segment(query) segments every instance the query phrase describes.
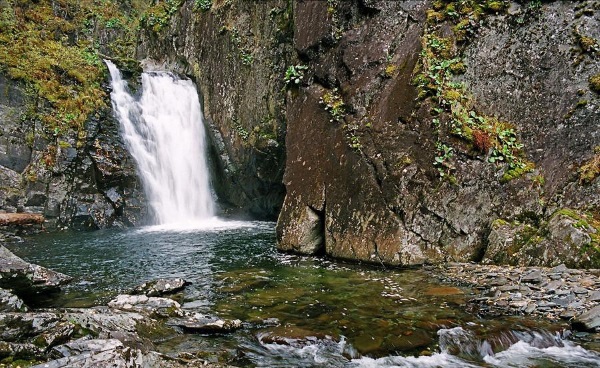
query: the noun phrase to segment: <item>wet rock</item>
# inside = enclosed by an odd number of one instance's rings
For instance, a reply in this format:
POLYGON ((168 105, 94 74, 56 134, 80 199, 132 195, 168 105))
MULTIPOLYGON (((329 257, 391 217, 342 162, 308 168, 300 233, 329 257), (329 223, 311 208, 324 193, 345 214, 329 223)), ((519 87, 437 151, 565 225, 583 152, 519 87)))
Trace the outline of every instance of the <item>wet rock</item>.
POLYGON ((0 289, 0 313, 9 312, 27 312, 28 308, 20 298, 13 294, 9 291, 4 289, 0 289))
POLYGON ((600 305, 599 305, 575 318, 572 323, 572 327, 576 330, 583 331, 592 331, 600 329, 600 305))
POLYGON ((239 319, 233 320, 225 320, 213 317, 207 317, 197 314, 184 318, 169 320, 168 324, 182 329, 184 332, 191 333, 213 334, 216 333, 227 333, 232 332, 242 327, 242 323, 239 319))
POLYGON ((184 314, 179 303, 171 299, 155 297, 148 297, 144 295, 120 295, 108 303, 108 307, 128 311, 133 311, 146 313, 162 317, 181 316, 184 314))
POLYGON ((463 264, 449 264, 428 269, 433 274, 443 281, 474 286, 478 293, 469 299, 469 310, 482 315, 493 316, 520 314, 526 314, 554 320, 572 318, 574 313, 577 315, 592 310, 600 304, 600 295, 595 295, 600 284, 600 279, 596 270, 574 270, 560 266, 552 269, 540 267, 508 267, 489 265, 463 264), (553 280, 551 276, 557 275, 556 271, 563 275, 574 275, 566 279, 553 280), (500 278, 506 280, 506 284, 501 286, 493 285, 493 281, 500 278))
POLYGON ((43 350, 33 344, 29 343, 15 343, 0 341, 0 358, 11 357, 14 359, 32 360, 35 359, 43 359, 44 355, 43 350))
POLYGON ((100 336, 107 336, 111 333, 116 331, 125 332, 135 332, 137 326, 143 323, 149 319, 140 313, 132 311, 125 311, 113 309, 105 307, 94 307, 96 308, 78 309, 74 309, 66 311, 63 318, 77 325, 82 326, 100 336))
POLYGON ((46 333, 49 333, 60 323, 61 319, 59 315, 55 313, 2 313, 0 316, 0 340, 10 342, 21 342, 28 337, 35 336, 46 333))
POLYGON ((10 290, 22 298, 26 299, 34 294, 55 292, 59 290, 61 286, 71 281, 71 277, 25 261, 15 255, 3 246, 0 246, 0 287, 5 288, 10 290))
POLYGON ((138 295, 142 294, 151 297, 159 297, 164 295, 176 293, 184 289, 186 285, 189 285, 190 283, 180 278, 176 278, 172 279, 160 279, 144 283, 138 286, 132 290, 131 295, 138 295))
POLYGON ((92 367, 131 367, 136 366, 138 356, 137 352, 125 347, 121 342, 115 339, 106 340, 96 339, 82 339, 53 348, 54 355, 64 356, 62 358, 49 361, 35 367, 43 368, 92 367))

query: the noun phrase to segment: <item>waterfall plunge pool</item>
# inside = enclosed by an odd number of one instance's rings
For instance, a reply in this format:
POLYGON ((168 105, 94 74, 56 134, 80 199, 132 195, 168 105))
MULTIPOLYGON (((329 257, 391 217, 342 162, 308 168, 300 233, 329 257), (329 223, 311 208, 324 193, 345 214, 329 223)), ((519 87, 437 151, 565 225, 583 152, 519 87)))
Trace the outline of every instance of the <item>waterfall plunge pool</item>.
POLYGON ((191 282, 180 297, 184 308, 225 318, 240 318, 244 323, 244 328, 232 334, 217 336, 174 334, 157 345, 161 351, 174 356, 183 351, 203 354, 242 367, 590 367, 600 367, 600 355, 561 338, 562 327, 524 318, 481 319, 465 312, 466 300, 471 290, 438 284, 423 270, 388 270, 278 253, 275 249, 274 224, 265 222, 226 222, 220 221, 199 229, 154 227, 135 229, 41 234, 9 246, 11 250, 25 259, 73 276, 74 280, 61 297, 54 301, 55 306, 76 307, 106 304, 109 299, 145 281, 163 277, 181 277, 191 282))

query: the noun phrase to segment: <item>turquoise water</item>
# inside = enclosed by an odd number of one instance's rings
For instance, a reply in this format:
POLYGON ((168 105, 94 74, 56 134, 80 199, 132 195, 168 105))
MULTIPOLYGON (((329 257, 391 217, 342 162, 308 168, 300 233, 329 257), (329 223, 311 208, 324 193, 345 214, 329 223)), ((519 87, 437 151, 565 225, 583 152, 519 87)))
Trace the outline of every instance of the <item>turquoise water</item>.
POLYGON ((179 298, 184 308, 225 318, 240 318, 245 328, 233 334, 214 337, 176 334, 161 341, 158 347, 163 352, 174 355, 186 351, 238 366, 297 367, 600 367, 600 355, 564 339, 563 325, 552 326, 522 318, 491 320, 481 319, 466 313, 466 300, 473 290, 439 284, 423 270, 391 270, 334 262, 329 260, 277 253, 275 249, 274 223, 265 222, 229 222, 195 230, 155 228, 98 231, 89 233, 69 232, 39 235, 9 247, 18 255, 25 259, 73 276, 75 281, 65 289, 65 295, 52 302, 55 306, 78 307, 104 304, 113 297, 145 281, 163 277, 182 277, 192 283, 179 298))

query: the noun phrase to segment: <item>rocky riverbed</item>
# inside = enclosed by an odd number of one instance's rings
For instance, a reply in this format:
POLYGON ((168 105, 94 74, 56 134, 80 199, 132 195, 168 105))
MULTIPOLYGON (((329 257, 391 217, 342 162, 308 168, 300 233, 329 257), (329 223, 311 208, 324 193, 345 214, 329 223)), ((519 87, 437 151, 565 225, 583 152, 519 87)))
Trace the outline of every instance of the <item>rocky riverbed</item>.
POLYGON ((241 327, 241 320, 224 320, 183 310, 178 302, 165 296, 181 291, 187 283, 181 279, 162 279, 140 285, 127 294, 117 296, 105 306, 88 308, 38 309, 32 311, 22 299, 43 298, 57 291, 71 279, 67 276, 24 261, 0 245, 0 319, 0 367, 31 366, 49 368, 86 367, 164 367, 168 368, 187 367, 224 367, 211 359, 200 358, 192 353, 182 353, 176 356, 169 356, 156 351, 155 342, 183 333, 198 333, 209 334, 230 332, 241 327))
POLYGON ((456 263, 450 263, 445 265, 425 267, 431 274, 442 281, 455 284, 473 286, 477 292, 469 301, 470 310, 482 316, 529 315, 554 321, 562 320, 570 322, 574 330, 596 333, 596 339, 600 342, 600 269, 590 270, 570 269, 562 265, 553 268, 533 267, 519 267, 456 263))

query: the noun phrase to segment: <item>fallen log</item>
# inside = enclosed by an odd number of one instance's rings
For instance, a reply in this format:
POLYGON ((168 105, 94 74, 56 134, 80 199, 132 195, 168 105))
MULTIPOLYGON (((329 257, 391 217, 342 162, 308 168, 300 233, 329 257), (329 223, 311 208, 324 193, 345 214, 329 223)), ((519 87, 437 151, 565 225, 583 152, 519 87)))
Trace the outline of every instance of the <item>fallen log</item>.
POLYGON ((0 226, 22 225, 41 224, 45 221, 44 216, 40 214, 20 213, 0 213, 0 226))

